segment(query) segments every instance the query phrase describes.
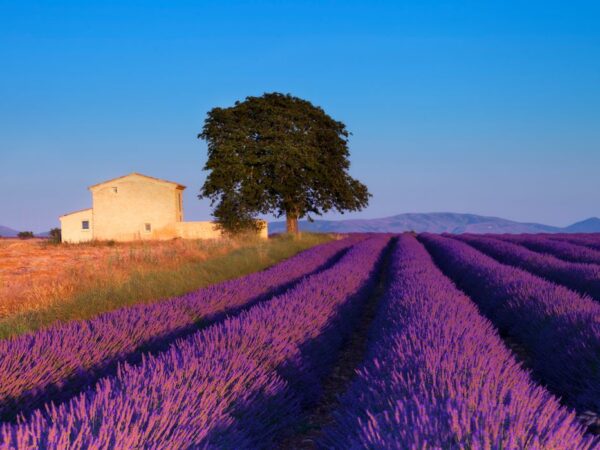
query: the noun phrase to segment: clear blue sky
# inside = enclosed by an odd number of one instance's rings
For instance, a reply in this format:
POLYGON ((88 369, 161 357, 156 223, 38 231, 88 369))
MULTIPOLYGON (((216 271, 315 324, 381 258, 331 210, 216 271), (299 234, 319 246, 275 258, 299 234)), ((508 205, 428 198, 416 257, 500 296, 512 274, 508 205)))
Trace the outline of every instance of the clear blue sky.
POLYGON ((453 211, 502 216, 512 219, 562 225, 600 213, 600 1, 313 1, 276 2, 130 1, 0 1, 0 225, 39 231, 58 225, 59 214, 91 206, 87 185, 134 171, 178 181, 188 186, 185 201, 186 219, 210 219, 209 206, 195 197, 204 179, 205 144, 195 138, 209 109, 268 91, 279 91, 303 97, 322 107, 351 130, 352 174, 367 184, 374 195, 369 209, 349 217, 378 217, 404 212, 453 211))

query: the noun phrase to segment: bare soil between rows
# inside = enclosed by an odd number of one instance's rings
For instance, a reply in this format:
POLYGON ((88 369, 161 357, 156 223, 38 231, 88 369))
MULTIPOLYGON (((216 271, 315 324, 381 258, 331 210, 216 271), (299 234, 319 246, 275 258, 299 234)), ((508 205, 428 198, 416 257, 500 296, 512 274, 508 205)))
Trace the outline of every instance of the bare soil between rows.
POLYGON ((334 413, 340 404, 339 399, 351 384, 366 355, 371 327, 377 314, 388 283, 391 254, 396 242, 394 238, 386 249, 379 265, 376 284, 362 305, 355 328, 340 350, 335 364, 325 379, 322 380, 322 394, 318 401, 308 409, 304 411, 303 417, 293 429, 284 434, 277 442, 277 448, 283 450, 295 449, 308 450, 319 448, 318 443, 328 425, 333 425, 335 421, 334 413))

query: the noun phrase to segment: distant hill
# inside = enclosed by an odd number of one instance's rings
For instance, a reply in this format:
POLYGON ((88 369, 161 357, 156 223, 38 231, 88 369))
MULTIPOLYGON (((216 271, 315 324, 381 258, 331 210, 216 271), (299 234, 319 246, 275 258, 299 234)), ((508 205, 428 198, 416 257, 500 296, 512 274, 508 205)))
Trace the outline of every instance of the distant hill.
MULTIPOLYGON (((407 213, 390 217, 377 219, 363 219, 328 221, 324 220, 317 220, 313 222, 301 221, 299 226, 302 231, 327 232, 401 232, 408 231, 442 233, 552 233, 564 232, 568 233, 583 232, 600 232, 600 218, 591 218, 564 228, 534 223, 523 223, 500 218, 458 213, 407 213)), ((269 233, 276 233, 285 231, 285 222, 270 222, 269 227, 269 233)))
MULTIPOLYGON (((0 237, 16 237, 19 231, 13 229, 9 227, 3 226, 0 225, 0 237)), ((35 233, 36 238, 37 237, 48 237, 49 235, 49 231, 45 232, 35 233)))
POLYGON ((18 231, 8 227, 0 225, 0 237, 13 237, 17 236, 18 231))
POLYGON ((593 217, 576 223, 564 228, 563 232, 576 233, 589 233, 600 232, 600 218, 593 217))

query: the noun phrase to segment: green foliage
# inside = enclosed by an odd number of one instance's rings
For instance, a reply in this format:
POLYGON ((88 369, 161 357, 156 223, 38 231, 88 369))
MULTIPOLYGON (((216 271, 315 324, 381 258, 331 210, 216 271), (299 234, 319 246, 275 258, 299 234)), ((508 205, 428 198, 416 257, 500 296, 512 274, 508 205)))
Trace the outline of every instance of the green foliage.
POLYGON ((59 243, 61 243, 62 239, 61 229, 59 228, 52 228, 49 233, 49 238, 50 242, 58 244, 59 243))
POLYGON ((31 231, 22 231, 17 234, 17 237, 20 239, 29 239, 34 238, 34 233, 31 231))
POLYGON ((255 215, 271 213, 278 217, 286 215, 289 222, 297 224, 297 219, 311 214, 319 215, 330 210, 355 211, 366 207, 370 196, 367 187, 348 175, 349 163, 348 139, 350 134, 343 123, 333 119, 322 109, 305 100, 278 93, 269 93, 259 97, 249 97, 229 108, 214 108, 209 112, 199 137, 208 142, 208 159, 204 169, 210 172, 201 190, 199 198, 209 198, 215 208, 213 214, 222 228, 233 233, 256 227, 255 215))

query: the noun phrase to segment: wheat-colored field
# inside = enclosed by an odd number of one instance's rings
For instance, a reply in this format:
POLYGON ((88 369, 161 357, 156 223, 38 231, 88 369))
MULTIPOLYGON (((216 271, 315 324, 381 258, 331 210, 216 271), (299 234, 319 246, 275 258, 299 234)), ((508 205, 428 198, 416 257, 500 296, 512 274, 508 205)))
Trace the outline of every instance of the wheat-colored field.
POLYGON ((253 239, 193 240, 147 241, 124 243, 53 244, 43 239, 22 240, 12 239, 0 239, 0 338, 33 330, 61 320, 87 318, 102 312, 136 303, 152 301, 186 292, 213 283, 236 277, 270 266, 306 248, 329 240, 333 236, 304 234, 299 239, 282 236, 267 240, 253 239))
POLYGON ((190 241, 182 240, 126 243, 106 243, 67 245, 54 245, 44 240, 38 239, 24 240, 0 239, 0 318, 22 311, 43 309, 74 294, 102 280, 111 280, 117 284, 126 280, 133 271, 139 272, 152 271, 159 267, 163 269, 173 268, 184 263, 202 261, 210 257, 225 254, 241 246, 241 242, 230 240, 221 241, 217 244, 213 241, 190 241))

